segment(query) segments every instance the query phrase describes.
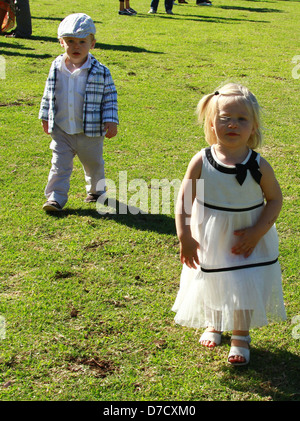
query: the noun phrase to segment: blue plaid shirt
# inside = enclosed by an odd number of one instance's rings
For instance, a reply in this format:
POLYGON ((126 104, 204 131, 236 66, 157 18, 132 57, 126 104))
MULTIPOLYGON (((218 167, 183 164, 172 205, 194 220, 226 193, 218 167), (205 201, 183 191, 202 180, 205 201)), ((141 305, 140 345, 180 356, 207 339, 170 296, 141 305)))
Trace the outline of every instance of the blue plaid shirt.
MULTIPOLYGON (((83 109, 83 130, 86 135, 90 137, 96 137, 105 135, 104 123, 111 122, 119 123, 118 116, 117 93, 115 86, 108 68, 103 65, 91 55, 91 66, 88 73, 83 109)), ((54 126, 55 116, 55 88, 57 77, 57 72, 60 66, 63 56, 62 54, 53 61, 50 69, 41 103, 39 114, 39 119, 48 121, 48 130, 51 134, 54 126)))

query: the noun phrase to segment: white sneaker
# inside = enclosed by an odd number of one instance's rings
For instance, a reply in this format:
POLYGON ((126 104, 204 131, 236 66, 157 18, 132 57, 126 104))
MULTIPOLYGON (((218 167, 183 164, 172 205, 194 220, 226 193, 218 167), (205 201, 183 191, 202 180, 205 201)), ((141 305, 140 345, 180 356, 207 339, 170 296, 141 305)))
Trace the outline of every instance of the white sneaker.
POLYGON ((154 14, 157 12, 152 8, 151 8, 148 13, 150 14, 154 14))

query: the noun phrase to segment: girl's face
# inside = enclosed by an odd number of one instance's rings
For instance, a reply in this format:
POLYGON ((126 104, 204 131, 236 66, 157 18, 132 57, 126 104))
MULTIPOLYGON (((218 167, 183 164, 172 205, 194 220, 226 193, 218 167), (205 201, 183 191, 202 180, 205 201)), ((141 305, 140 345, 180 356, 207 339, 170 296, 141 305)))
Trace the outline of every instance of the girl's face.
POLYGON ((81 67, 87 59, 88 54, 90 49, 94 48, 96 42, 91 35, 85 38, 65 37, 60 40, 60 44, 65 50, 69 63, 76 67, 81 67))
POLYGON ((253 118, 243 101, 236 99, 236 97, 221 97, 218 100, 218 107, 216 115, 212 125, 212 130, 214 131, 218 144, 225 146, 230 149, 235 148, 246 148, 250 137, 255 131, 253 118))

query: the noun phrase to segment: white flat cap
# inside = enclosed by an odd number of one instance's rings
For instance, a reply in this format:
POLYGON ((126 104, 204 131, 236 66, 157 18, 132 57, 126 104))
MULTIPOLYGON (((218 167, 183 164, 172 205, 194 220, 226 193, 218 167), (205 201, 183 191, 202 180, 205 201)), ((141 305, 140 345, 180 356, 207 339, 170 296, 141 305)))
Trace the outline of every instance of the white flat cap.
POLYGON ((60 24, 58 28, 58 38, 66 37, 85 38, 91 34, 96 34, 96 29, 93 20, 87 15, 83 13, 75 13, 77 14, 72 14, 66 17, 60 24))

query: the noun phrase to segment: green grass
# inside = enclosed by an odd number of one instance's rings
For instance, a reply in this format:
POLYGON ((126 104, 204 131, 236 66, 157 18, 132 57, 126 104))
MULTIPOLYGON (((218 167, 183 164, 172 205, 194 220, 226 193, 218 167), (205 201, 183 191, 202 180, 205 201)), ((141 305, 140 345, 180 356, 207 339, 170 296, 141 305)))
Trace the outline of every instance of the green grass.
POLYGON ((300 363, 299 340, 293 334, 292 318, 300 315, 299 304, 299 92, 300 80, 292 78, 293 57, 299 54, 299 1, 270 1, 214 0, 212 8, 198 7, 190 0, 188 5, 174 5, 174 17, 164 13, 162 0, 157 15, 147 15, 150 3, 132 0, 132 6, 140 12, 135 18, 117 15, 117 2, 92 0, 83 7, 80 1, 66 2, 31 2, 33 37, 29 40, 0 38, 0 54, 6 58, 6 79, 0 79, 1 232, 0 313, 6 322, 6 338, 0 341, 0 397, 1 401, 50 400, 108 400, 267 401, 300 400, 300 363), (199 347, 198 340, 200 332, 174 325, 171 309, 177 293, 181 268, 173 214, 125 215, 98 215, 94 206, 84 203, 85 192, 82 166, 76 159, 71 182, 70 198, 63 215, 56 217, 42 212, 43 194, 50 166, 49 138, 43 132, 37 117, 45 82, 51 62, 62 51, 56 39, 57 26, 65 15, 83 10, 94 18, 97 29, 97 44, 94 55, 110 68, 119 94, 120 122, 118 137, 105 141, 106 176, 118 185, 119 171, 127 171, 128 182, 141 177, 150 187, 152 179, 181 179, 193 154, 206 145, 202 129, 197 126, 194 111, 199 99, 227 80, 233 80, 246 84, 257 96, 264 110, 265 144, 261 152, 274 168, 284 194, 284 206, 277 224, 279 234, 284 295, 288 321, 252 331, 251 362, 249 367, 237 371, 226 365, 230 336, 213 352, 199 347))

